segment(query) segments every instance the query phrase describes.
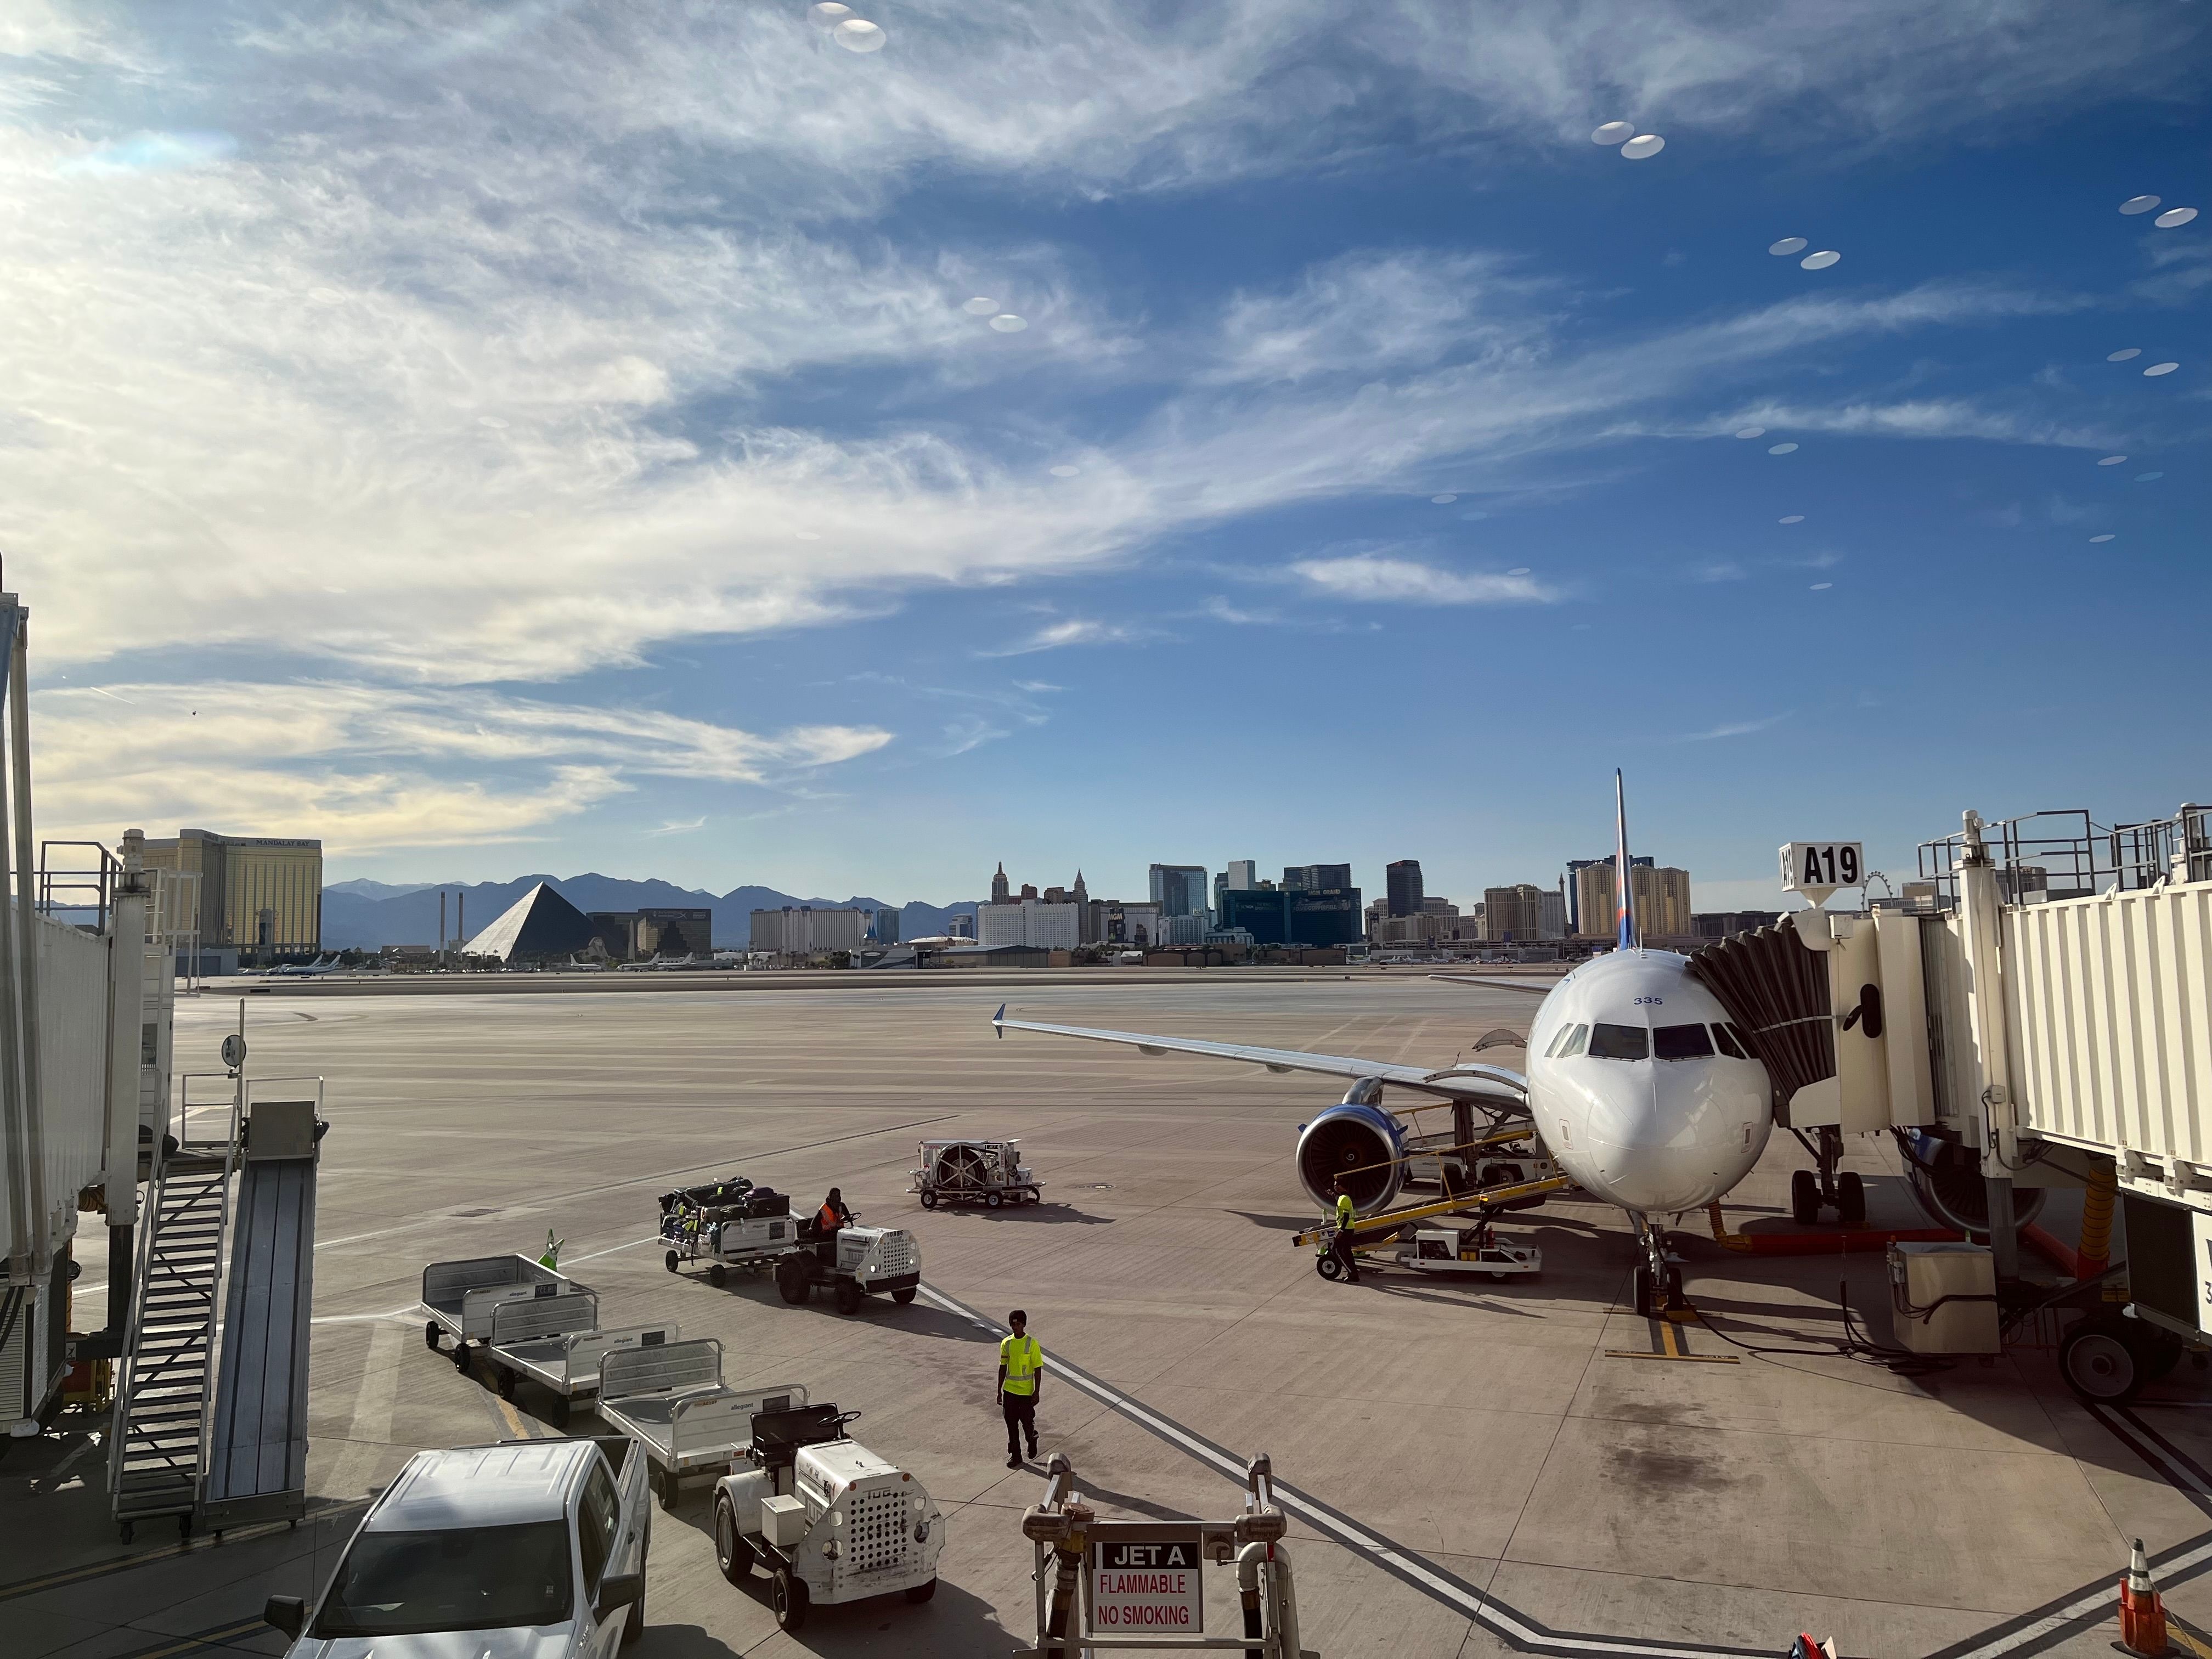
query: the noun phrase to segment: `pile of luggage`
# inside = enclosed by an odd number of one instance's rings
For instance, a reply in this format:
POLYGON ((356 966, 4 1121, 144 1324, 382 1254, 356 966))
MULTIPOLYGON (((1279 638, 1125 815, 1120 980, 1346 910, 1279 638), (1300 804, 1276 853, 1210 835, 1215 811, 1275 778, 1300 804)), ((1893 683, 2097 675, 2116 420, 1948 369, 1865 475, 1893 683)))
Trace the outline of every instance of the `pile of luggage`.
POLYGON ((696 1232, 701 1225, 791 1214, 791 1198, 768 1187, 757 1185, 747 1178, 737 1176, 680 1189, 659 1196, 663 1237, 686 1231, 696 1232))

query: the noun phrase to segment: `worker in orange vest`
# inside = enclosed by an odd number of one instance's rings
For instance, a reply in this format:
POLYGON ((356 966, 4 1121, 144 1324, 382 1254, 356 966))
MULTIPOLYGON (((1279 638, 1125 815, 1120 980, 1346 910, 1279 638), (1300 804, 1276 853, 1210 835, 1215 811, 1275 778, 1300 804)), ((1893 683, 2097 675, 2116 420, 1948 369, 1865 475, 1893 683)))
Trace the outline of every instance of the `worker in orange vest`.
POLYGON ((839 1188, 831 1188, 816 1216, 817 1259, 826 1265, 834 1267, 836 1261, 836 1236, 840 1228, 851 1224, 852 1214, 843 1202, 839 1188))

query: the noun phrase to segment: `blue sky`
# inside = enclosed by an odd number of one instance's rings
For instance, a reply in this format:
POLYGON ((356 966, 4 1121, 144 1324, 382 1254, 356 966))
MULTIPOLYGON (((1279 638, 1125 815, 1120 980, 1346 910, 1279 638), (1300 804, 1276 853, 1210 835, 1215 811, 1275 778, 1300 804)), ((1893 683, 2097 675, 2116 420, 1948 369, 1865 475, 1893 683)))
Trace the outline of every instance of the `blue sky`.
POLYGON ((1893 873, 1967 807, 2149 817, 2210 789, 2203 696, 2212 216, 2161 227, 2160 213, 2212 204, 2204 9, 2183 3, 1770 4, 861 3, 884 47, 848 52, 802 3, 79 6, 24 0, 0 21, 0 548, 33 611, 40 832, 113 839, 126 823, 323 836, 331 878, 479 879, 540 868, 941 901, 980 893, 989 872, 1140 893, 1147 862, 1352 860, 1367 887, 1404 855, 1456 899, 1606 850, 1612 768, 1627 768, 1636 847, 1692 870, 1701 908, 1759 902, 1780 840, 1856 837, 1893 873), (1610 121, 1667 141, 1644 160, 1590 137, 1610 121))

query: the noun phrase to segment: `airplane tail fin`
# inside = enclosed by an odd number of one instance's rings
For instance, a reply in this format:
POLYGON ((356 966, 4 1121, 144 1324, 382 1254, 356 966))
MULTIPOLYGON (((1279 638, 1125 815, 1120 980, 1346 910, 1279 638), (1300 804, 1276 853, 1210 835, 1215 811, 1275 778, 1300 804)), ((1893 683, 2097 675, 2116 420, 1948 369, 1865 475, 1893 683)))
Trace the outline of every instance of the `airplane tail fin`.
POLYGON ((1636 916, 1632 893, 1632 866, 1626 823, 1625 786, 1620 770, 1616 769, 1616 810, 1617 829, 1616 872, 1618 948, 1623 950, 1640 949, 1640 936, 1636 916))

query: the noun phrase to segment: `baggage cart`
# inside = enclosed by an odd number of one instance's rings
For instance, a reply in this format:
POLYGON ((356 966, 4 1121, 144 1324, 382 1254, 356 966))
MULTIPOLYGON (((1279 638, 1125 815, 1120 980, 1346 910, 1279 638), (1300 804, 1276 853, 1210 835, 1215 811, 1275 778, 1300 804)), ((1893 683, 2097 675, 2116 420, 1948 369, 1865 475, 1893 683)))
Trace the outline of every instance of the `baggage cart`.
POLYGON ((753 1441, 752 1419, 758 1413, 784 1411, 807 1403, 806 1389, 796 1383, 732 1389, 722 1381, 722 1344, 714 1339, 696 1339, 609 1352, 600 1358, 598 1411, 603 1420, 638 1443, 649 1462, 651 1483, 664 1509, 674 1510, 683 1486, 696 1479, 715 1479, 734 1470, 753 1441))
POLYGON ((482 1346, 490 1340, 492 1311, 502 1303, 556 1297, 584 1289, 573 1280, 526 1256, 513 1255, 431 1263, 423 1272, 422 1302, 429 1316, 425 1328, 426 1346, 440 1352, 442 1334, 451 1334, 454 1341, 453 1356, 458 1370, 468 1370, 471 1342, 482 1346))
POLYGON ((524 1380, 535 1383, 555 1397, 551 1419, 555 1427, 567 1428, 572 1404, 596 1395, 599 1383, 599 1362, 605 1354, 629 1348, 659 1346, 679 1340, 680 1331, 674 1322, 607 1330, 597 1328, 595 1297, 584 1294, 503 1304, 495 1310, 486 1356, 501 1398, 514 1401, 524 1380))
POLYGON ((797 1242, 801 1223, 791 1215, 789 1197, 738 1176, 663 1194, 659 1236, 666 1247, 663 1264, 672 1273, 688 1262, 708 1261, 707 1279, 718 1288, 725 1285, 732 1270, 757 1271, 769 1268, 797 1242))

